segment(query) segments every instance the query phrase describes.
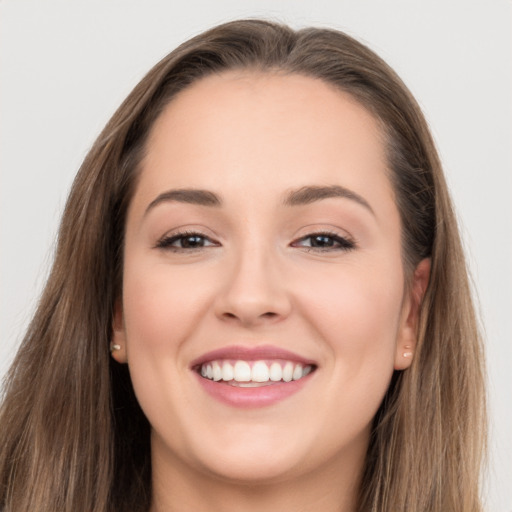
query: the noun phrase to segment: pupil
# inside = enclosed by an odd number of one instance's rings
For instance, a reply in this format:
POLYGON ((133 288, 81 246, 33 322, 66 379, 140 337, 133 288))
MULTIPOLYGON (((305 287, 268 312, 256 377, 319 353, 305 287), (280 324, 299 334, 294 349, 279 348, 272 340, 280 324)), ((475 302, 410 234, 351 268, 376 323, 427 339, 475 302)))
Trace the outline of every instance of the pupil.
POLYGON ((333 245, 333 241, 331 237, 323 235, 319 235, 314 237, 313 236, 312 245, 315 247, 329 247, 333 245))
POLYGON ((202 246, 202 238, 198 236, 188 236, 182 240, 182 246, 186 248, 191 248, 198 247, 202 246))

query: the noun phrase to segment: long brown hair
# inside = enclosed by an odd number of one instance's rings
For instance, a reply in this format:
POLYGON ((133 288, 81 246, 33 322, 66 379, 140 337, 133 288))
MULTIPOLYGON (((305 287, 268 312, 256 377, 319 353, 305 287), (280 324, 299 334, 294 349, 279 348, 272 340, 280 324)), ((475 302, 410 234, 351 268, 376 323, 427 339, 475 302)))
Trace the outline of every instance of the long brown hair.
POLYGON ((412 367, 396 374, 375 419, 357 506, 360 512, 406 511, 411 512, 480 511, 479 476, 485 436, 482 350, 456 221, 438 157, 426 123, 418 105, 397 75, 372 51, 345 34, 334 30, 310 28, 295 31, 285 26, 261 20, 242 20, 220 25, 188 41, 160 61, 135 88, 108 123, 87 156, 75 180, 63 216, 54 264, 36 313, 8 375, 0 415, 0 508, 6 512, 108 512, 148 511, 151 499, 151 466, 149 446, 149 425, 136 401, 127 368, 114 362, 109 356, 113 310, 122 288, 123 242, 126 211, 136 185, 138 170, 150 128, 169 101, 186 86, 210 74, 239 69, 294 73, 318 78, 352 95, 375 116, 381 126, 387 148, 389 169, 402 222, 404 267, 408 276, 421 259, 431 257, 431 278, 421 308, 417 350, 412 367))

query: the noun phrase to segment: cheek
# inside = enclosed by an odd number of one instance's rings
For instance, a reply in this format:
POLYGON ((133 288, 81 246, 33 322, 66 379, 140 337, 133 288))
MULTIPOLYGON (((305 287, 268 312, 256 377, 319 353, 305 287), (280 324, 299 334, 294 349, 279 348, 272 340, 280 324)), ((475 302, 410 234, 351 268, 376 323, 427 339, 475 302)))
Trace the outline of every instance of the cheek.
POLYGON ((330 273, 305 286, 308 292, 302 301, 304 305, 303 314, 308 316, 311 325, 314 325, 320 336, 327 344, 332 356, 331 360, 347 378, 348 382, 357 382, 357 378, 364 374, 369 377, 373 374, 390 375, 393 367, 403 294, 403 277, 400 265, 363 265, 355 264, 346 266, 330 273))
POLYGON ((188 361, 183 353, 183 348, 194 334, 198 324, 208 308, 211 287, 205 279, 204 273, 193 272, 192 267, 178 271, 164 262, 137 257, 136 250, 132 252, 125 262, 123 289, 123 312, 128 364, 131 378, 138 401, 153 427, 159 431, 166 431, 173 424, 173 435, 183 443, 185 434, 177 419, 181 417, 188 405, 179 399, 187 394, 185 375, 189 372, 188 361))
POLYGON ((349 445, 361 436, 368 435, 371 424, 389 386, 394 370, 395 347, 397 338, 403 293, 403 279, 400 265, 369 264, 358 261, 315 273, 315 279, 303 279, 300 290, 297 284, 297 301, 309 335, 322 348, 321 373, 322 393, 316 396, 315 411, 316 418, 323 426, 324 441, 322 445, 325 454, 349 445))
POLYGON ((170 347, 177 348, 183 339, 185 339, 203 313, 208 299, 208 283, 198 273, 183 271, 177 272, 171 267, 159 262, 145 265, 135 260, 125 262, 125 268, 123 290, 123 298, 125 325, 128 336, 128 348, 133 351, 136 346, 149 347, 153 350, 169 351, 170 347))

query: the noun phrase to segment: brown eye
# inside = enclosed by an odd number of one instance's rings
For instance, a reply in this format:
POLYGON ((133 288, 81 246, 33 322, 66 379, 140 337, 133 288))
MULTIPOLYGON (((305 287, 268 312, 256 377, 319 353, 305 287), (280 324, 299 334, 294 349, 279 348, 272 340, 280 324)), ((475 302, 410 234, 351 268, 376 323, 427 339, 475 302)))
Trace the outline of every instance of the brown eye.
POLYGON ((182 237, 178 240, 180 247, 185 248, 194 248, 203 247, 205 244, 205 238, 198 235, 187 235, 189 236, 182 237))
POLYGON ((353 249, 355 245, 352 241, 333 233, 314 233, 300 239, 291 245, 301 247, 311 250, 325 251, 332 250, 332 251, 339 250, 346 250, 353 249))
POLYGON ((218 244, 207 237, 199 233, 178 233, 170 236, 166 236, 159 241, 156 246, 157 248, 174 250, 175 251, 182 251, 200 249, 213 246, 217 246, 218 244))
POLYGON ((311 237, 310 238, 311 242, 310 240, 311 247, 324 248, 329 248, 335 246, 335 241, 333 237, 325 235, 316 235, 311 237))

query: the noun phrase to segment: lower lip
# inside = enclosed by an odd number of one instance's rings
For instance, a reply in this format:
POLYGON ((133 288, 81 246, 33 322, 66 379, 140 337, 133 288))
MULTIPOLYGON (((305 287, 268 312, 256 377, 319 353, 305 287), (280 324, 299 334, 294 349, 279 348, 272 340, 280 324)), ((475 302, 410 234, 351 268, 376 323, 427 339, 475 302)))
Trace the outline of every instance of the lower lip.
POLYGON ((233 407, 244 408, 250 408, 270 406, 287 398, 300 391, 313 375, 314 372, 298 380, 289 382, 279 382, 274 384, 258 387, 239 387, 230 385, 220 381, 216 382, 205 378, 196 373, 196 375, 203 389, 210 395, 217 400, 233 407))

